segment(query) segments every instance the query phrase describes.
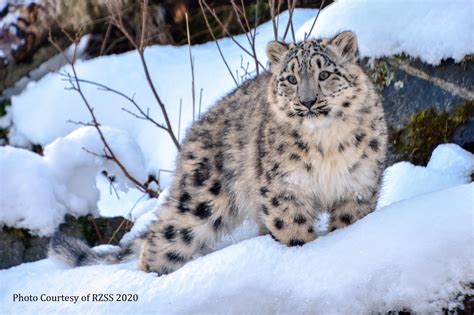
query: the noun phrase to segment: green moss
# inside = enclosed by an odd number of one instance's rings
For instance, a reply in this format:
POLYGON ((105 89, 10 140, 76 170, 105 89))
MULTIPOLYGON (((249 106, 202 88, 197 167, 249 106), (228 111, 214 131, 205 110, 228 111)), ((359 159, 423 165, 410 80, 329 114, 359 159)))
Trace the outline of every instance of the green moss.
POLYGON ((368 71, 370 77, 378 89, 381 90, 386 87, 390 86, 390 85, 395 79, 395 72, 391 71, 386 61, 380 59, 376 59, 370 67, 368 71))
POLYGON ((461 59, 460 64, 464 71, 467 71, 468 69, 468 65, 474 63, 474 54, 469 54, 465 56, 464 56, 462 60, 461 59))
MULTIPOLYGON (((11 105, 11 101, 10 99, 0 100, 0 117, 2 117, 6 115, 6 108, 11 105)), ((8 134, 8 129, 6 129, 0 128, 0 139, 6 139, 8 134)))
POLYGON ((443 112, 439 112, 434 109, 425 110, 413 115, 405 128, 395 133, 392 137, 391 142, 398 158, 408 160, 416 164, 425 165, 429 159, 434 148, 439 144, 451 142, 456 129, 470 121, 474 116, 474 100, 466 101, 460 105, 451 113, 443 112))
POLYGON ((31 234, 27 231, 29 230, 18 228, 14 228, 5 226, 1 229, 6 233, 14 236, 17 238, 21 239, 22 241, 26 241, 32 238, 31 234))
POLYGON ((9 99, 3 99, 5 100, 0 100, 0 117, 4 116, 6 113, 6 107, 10 106, 11 104, 11 100, 9 99))

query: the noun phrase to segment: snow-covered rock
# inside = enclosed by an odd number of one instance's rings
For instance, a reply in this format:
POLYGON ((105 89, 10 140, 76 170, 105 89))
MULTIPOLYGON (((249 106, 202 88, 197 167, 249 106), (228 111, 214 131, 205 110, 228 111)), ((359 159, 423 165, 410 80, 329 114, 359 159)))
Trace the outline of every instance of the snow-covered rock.
MULTIPOLYGON (((44 157, 26 150, 10 147, 0 147, 0 175, 4 184, 0 190, 0 225, 28 229, 33 234, 41 236, 52 234, 58 225, 63 222, 66 213, 78 216, 89 214, 98 215, 97 204, 100 195, 96 185, 96 176, 104 170, 115 178, 116 189, 124 191, 133 186, 114 162, 88 152, 86 150, 99 155, 104 154, 103 145, 96 130, 92 127, 82 127, 63 138, 59 138, 44 148, 44 157)), ((102 127, 102 131, 112 150, 131 174, 143 183, 146 178, 143 156, 139 148, 132 138, 124 131, 108 127, 102 127)))
MULTIPOLYGON (((474 4, 471 0, 446 1, 442 0, 421 1, 417 0, 394 0, 390 1, 372 0, 338 0, 321 11, 311 35, 315 37, 331 37, 342 30, 350 30, 356 33, 361 57, 382 57, 405 53, 413 57, 418 57, 427 63, 437 65, 443 59, 452 58, 458 62, 466 55, 474 52, 474 39, 471 31, 474 27, 474 20, 473 16, 474 4)), ((309 20, 306 24, 297 31, 297 38, 302 39, 310 30, 313 20, 309 20)))
POLYGON ((474 155, 455 144, 441 144, 433 152, 427 167, 417 166, 407 162, 399 162, 385 169, 382 190, 378 202, 377 208, 382 208, 396 201, 403 200, 415 196, 471 182, 471 176, 474 172, 474 155))
POLYGON ((44 235, 53 233, 55 229, 63 220, 64 215, 67 211, 65 206, 61 201, 61 190, 56 183, 54 176, 42 157, 32 152, 7 146, 8 147, 0 147, 0 174, 2 181, 0 192, 0 225, 29 229, 33 234, 44 235))

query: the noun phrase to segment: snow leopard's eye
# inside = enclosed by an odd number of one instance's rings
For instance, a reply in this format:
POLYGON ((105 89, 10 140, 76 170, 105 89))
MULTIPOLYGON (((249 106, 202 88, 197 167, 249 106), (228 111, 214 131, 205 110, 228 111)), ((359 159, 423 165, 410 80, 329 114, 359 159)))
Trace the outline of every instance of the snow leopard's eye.
POLYGON ((295 84, 297 83, 297 80, 295 76, 291 75, 289 76, 288 76, 287 80, 290 82, 288 83, 295 84))
POLYGON ((331 74, 327 71, 322 71, 319 75, 319 80, 323 81, 327 79, 330 75, 331 74))

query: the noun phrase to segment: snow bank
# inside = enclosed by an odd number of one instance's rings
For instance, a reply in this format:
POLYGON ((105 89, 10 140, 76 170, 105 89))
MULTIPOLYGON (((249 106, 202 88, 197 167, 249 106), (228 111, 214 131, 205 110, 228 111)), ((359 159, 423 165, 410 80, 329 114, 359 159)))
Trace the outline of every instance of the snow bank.
POLYGON ((60 201, 61 197, 61 189, 55 184, 56 180, 42 157, 32 152, 7 146, 8 147, 0 147, 0 173, 3 183, 0 190, 0 226, 5 225, 11 227, 15 227, 28 229, 34 234, 44 235, 53 233, 55 229, 63 220, 64 215, 67 211, 65 205, 60 201))
MULTIPOLYGON (((45 147, 43 157, 23 149, 19 149, 7 146, 0 148, 0 174, 5 184, 0 191, 0 224, 10 226, 29 229, 33 234, 41 235, 51 235, 67 213, 77 216, 89 214, 98 214, 97 205, 99 198, 99 191, 96 186, 96 176, 104 170, 110 175, 115 177, 116 189, 124 191, 133 186, 113 162, 87 152, 83 149, 99 154, 103 154, 103 146, 96 130, 92 127, 83 127, 76 130, 64 138, 60 138, 45 147)), ((142 182, 147 178, 144 169, 144 160, 139 148, 126 132, 108 127, 101 128, 113 151, 132 175, 142 182)))
POLYGON ((92 266, 66 270, 47 259, 0 271, 0 301, 4 312, 27 313, 47 312, 140 313, 298 313, 339 314, 384 313, 390 310, 408 309, 421 313, 437 313, 444 307, 457 307, 456 294, 474 293, 465 284, 474 281, 473 220, 472 198, 474 191, 473 183, 399 202, 375 212, 347 228, 331 233, 301 247, 288 248, 272 240, 269 236, 257 237, 234 245, 192 261, 174 273, 162 277, 137 271, 136 262, 110 266, 92 266), (32 302, 12 302, 13 294, 32 295, 70 295, 85 296, 90 293, 125 293, 138 295, 138 302, 80 302, 76 303, 32 302))
MULTIPOLYGON (((430 1, 416 0, 395 0, 391 1, 371 0, 352 1, 348 0, 339 0, 322 10, 311 35, 315 37, 333 37, 338 31, 349 30, 354 31, 358 37, 360 56, 365 57, 381 57, 404 53, 414 57, 418 57, 426 62, 434 65, 439 64, 442 59, 452 58, 458 62, 466 55, 474 52, 474 40, 472 31, 474 27, 473 11, 474 7, 472 0, 460 0, 454 1, 434 0, 430 1)), ((299 39, 304 38, 304 34, 309 32, 313 21, 309 20, 296 34, 299 39)))
POLYGON ((407 199, 411 197, 471 182, 471 176, 474 172, 474 155, 455 144, 441 144, 433 152, 427 167, 416 166, 408 162, 399 162, 387 168, 384 173, 384 178, 383 185, 377 208, 381 208, 391 204, 397 201, 407 199))

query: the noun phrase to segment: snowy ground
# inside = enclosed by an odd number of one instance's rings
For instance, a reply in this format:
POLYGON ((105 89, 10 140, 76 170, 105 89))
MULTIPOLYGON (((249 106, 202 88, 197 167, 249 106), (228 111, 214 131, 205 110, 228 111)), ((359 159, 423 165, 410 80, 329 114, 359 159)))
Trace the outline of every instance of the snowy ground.
MULTIPOLYGON (((136 260, 127 264, 66 269, 48 259, 0 271, 0 313, 77 312, 189 313, 206 312, 259 313, 374 313, 405 308, 424 313, 438 312, 442 307, 455 307, 457 294, 473 294, 466 284, 474 282, 474 184, 468 184, 474 167, 474 156, 455 145, 443 145, 436 149, 427 167, 415 166, 404 161, 385 170, 384 189, 375 212, 350 227, 325 235, 300 248, 288 248, 266 237, 257 237, 257 227, 249 222, 216 245, 218 251, 195 260, 171 275, 161 277, 137 271, 136 260), (137 302, 13 302, 13 295, 54 296, 62 295, 86 297, 89 293, 138 294, 137 302)), ((148 200, 122 177, 113 164, 84 151, 83 147, 98 154, 102 150, 94 129, 71 124, 67 120, 88 121, 89 117, 77 93, 63 89, 68 85, 54 72, 37 82, 32 82, 22 94, 13 98, 8 116, 0 120, 2 126, 13 124, 9 137, 12 144, 27 147, 30 142, 46 146, 43 157, 22 149, 10 147, 0 148, 0 171, 8 189, 0 189, 0 224, 28 228, 37 235, 50 235, 68 212, 76 215, 93 214, 130 216, 136 223, 130 237, 160 215, 154 213, 165 195, 158 200, 148 200), (102 170, 117 176, 116 193, 100 174, 102 170)), ((370 58, 406 52, 434 65, 447 56, 458 60, 474 49, 468 30, 472 28, 472 1, 463 0, 448 3, 440 1, 353 1, 341 0, 321 12, 313 35, 332 36, 339 30, 353 29, 359 37, 361 54, 370 58)), ((130 170, 141 180, 163 168, 172 170, 176 152, 167 135, 151 125, 130 116, 120 108, 131 108, 123 99, 91 87, 84 87, 85 93, 95 110, 109 140, 130 170)), ((190 67, 187 47, 157 46, 147 49, 146 56, 159 92, 167 106, 176 131, 181 98, 183 102, 181 138, 192 121, 190 67)), ((161 117, 147 86, 135 52, 78 62, 77 69, 80 77, 103 83, 132 96, 157 119, 161 117)), ((192 46, 195 63, 197 96, 202 87, 202 105, 203 111, 235 86, 224 66, 213 43, 192 46)), ((231 67, 242 74, 241 66, 252 62, 228 39, 221 39, 220 44, 231 67)), ((257 53, 262 63, 266 63, 265 45, 274 35, 268 22, 257 29, 257 53)), ((307 31, 315 14, 315 10, 296 10, 294 21, 300 38, 307 31)), ((280 25, 286 26, 287 13, 280 16, 280 25)), ((169 175, 161 178, 164 188, 169 182, 169 175)), ((245 42, 244 36, 237 36, 238 41, 245 42)))
POLYGON ((48 259, 0 271, 0 302, 4 313, 71 312, 113 313, 118 312, 148 313, 291 313, 346 314, 373 313, 407 309, 424 314, 437 313, 444 307, 453 308, 459 305, 458 294, 474 294, 467 284, 474 282, 474 210, 474 183, 462 184, 469 181, 469 175, 474 169, 474 156, 455 145, 442 145, 436 149, 427 168, 417 167, 405 162, 397 164, 387 170, 381 199, 386 205, 351 226, 320 237, 302 247, 289 248, 272 240, 269 236, 253 237, 256 232, 247 226, 236 234, 237 239, 250 238, 192 261, 174 273, 160 277, 138 271, 136 261, 117 265, 84 267, 68 269, 48 259), (136 294, 138 302, 104 302, 82 301, 90 294, 120 294, 136 294), (79 298, 77 302, 45 302, 40 300, 62 295, 79 298), (401 167, 416 168, 419 176, 415 177, 409 172, 393 172, 401 167), (38 301, 21 301, 19 296, 13 301, 15 293, 25 297, 37 297, 38 301), (417 192, 418 196, 412 196, 413 187, 425 187, 417 192))

